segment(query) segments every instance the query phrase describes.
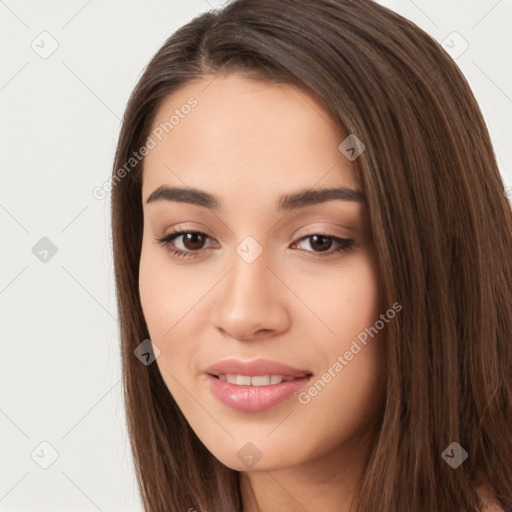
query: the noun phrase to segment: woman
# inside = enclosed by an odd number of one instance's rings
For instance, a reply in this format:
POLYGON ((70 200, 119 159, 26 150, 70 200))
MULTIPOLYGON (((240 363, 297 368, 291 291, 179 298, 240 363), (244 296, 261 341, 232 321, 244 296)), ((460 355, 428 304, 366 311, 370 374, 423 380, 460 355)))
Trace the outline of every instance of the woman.
POLYGON ((483 117, 462 73, 435 41, 412 23, 371 1, 327 0, 235 0, 222 10, 200 15, 170 37, 147 66, 129 100, 122 126, 112 176, 112 227, 128 426, 145 511, 182 510, 259 512, 302 510, 374 512, 512 510, 512 216, 483 117))

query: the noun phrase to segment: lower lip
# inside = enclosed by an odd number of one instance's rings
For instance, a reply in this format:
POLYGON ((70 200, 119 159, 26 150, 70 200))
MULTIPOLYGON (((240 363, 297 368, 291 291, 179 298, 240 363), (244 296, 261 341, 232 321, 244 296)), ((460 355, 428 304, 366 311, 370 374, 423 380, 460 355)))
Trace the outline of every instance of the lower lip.
POLYGON ((311 376, 308 376, 277 384, 262 386, 241 386, 224 381, 207 374, 207 384, 214 395, 224 404, 238 411, 245 412, 261 412, 270 409, 287 400, 297 392, 310 380, 311 376))

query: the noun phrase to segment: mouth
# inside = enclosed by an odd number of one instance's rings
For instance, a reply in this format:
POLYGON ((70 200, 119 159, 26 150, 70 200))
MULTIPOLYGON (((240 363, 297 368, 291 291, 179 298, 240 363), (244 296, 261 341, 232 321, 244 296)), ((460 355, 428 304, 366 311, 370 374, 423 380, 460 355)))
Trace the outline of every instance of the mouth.
POLYGON ((206 369, 205 373, 207 386, 214 397, 223 404, 238 412, 253 413, 268 411, 286 403, 312 380, 313 373, 308 370, 294 368, 285 364, 274 361, 261 359, 250 361, 244 361, 237 359, 228 359, 217 363, 206 369))
POLYGON ((297 380, 302 380, 307 377, 311 377, 312 373, 302 373, 294 376, 274 374, 253 376, 238 374, 228 374, 221 373, 217 374, 207 374, 221 381, 238 386, 253 386, 257 387, 262 386, 273 386, 278 385, 284 382, 289 382, 297 380))
POLYGON ((220 402, 234 410, 242 412, 263 412, 274 408, 288 401, 306 385, 313 375, 310 370, 302 368, 295 368, 284 363, 268 359, 243 360, 236 358, 229 358, 219 361, 205 370, 206 383, 210 391, 220 402))

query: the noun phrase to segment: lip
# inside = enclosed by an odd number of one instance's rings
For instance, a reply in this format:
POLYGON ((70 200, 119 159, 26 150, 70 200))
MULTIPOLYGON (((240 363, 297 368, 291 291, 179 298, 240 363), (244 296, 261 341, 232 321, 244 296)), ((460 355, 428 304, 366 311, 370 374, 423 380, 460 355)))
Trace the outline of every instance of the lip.
POLYGON ((235 359, 227 359, 210 366, 205 372, 207 385, 212 393, 219 401, 233 409, 242 412, 262 412, 273 408, 290 398, 309 382, 312 376, 312 372, 306 369, 297 369, 275 361, 260 359, 253 361, 243 361, 235 359), (279 384, 260 386, 241 386, 222 381, 216 377, 220 374, 235 374, 251 376, 270 375, 268 374, 296 377, 291 381, 284 381, 279 384))
POLYGON ((235 374, 251 376, 269 375, 269 374, 295 377, 299 377, 305 374, 312 375, 311 371, 307 369, 298 369, 279 362, 266 359, 259 359, 251 361, 245 361, 233 358, 220 361, 209 367, 205 371, 209 375, 230 374, 235 374))

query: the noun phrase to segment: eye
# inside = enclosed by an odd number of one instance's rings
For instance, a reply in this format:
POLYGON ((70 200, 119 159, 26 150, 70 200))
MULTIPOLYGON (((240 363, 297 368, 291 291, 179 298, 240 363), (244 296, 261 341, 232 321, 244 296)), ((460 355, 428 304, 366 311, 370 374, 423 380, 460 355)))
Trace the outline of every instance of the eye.
POLYGON ((206 240, 211 239, 206 233, 198 231, 180 231, 176 230, 160 238, 155 239, 168 250, 173 255, 178 258, 187 259, 192 258, 197 256, 197 253, 201 251, 206 240), (174 240, 178 240, 183 237, 180 243, 185 248, 183 249, 177 248, 174 244, 174 240))
POLYGON ((299 247, 303 241, 310 240, 308 243, 313 250, 311 251, 306 249, 307 252, 311 252, 315 254, 315 257, 324 257, 324 255, 331 255, 331 254, 343 251, 348 251, 354 243, 354 239, 346 239, 322 233, 317 233, 303 237, 291 247, 294 248, 299 247), (334 244, 338 246, 334 250, 330 250, 334 244))

